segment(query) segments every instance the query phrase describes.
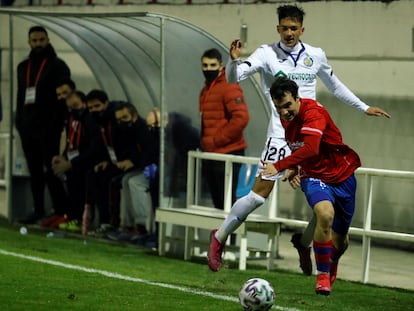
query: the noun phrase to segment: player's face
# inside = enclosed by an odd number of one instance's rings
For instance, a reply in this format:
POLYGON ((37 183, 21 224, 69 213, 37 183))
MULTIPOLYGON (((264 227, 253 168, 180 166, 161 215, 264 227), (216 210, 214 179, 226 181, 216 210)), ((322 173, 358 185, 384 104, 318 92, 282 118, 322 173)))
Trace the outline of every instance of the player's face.
POLYGON ((66 99, 66 104, 68 108, 69 111, 74 110, 78 110, 83 108, 84 107, 84 103, 82 101, 77 95, 73 94, 70 94, 66 99))
POLYGON ((300 102, 299 97, 295 98, 294 98, 290 92, 286 92, 284 97, 280 100, 273 99, 274 104, 277 111, 281 118, 285 121, 292 121, 298 113, 299 111, 300 106, 300 102))
POLYGON ((92 99, 87 102, 87 107, 88 109, 91 113, 96 112, 101 112, 105 110, 107 108, 108 104, 107 102, 105 103, 102 102, 96 99, 92 99))
POLYGON ((122 108, 122 109, 115 111, 115 118, 118 123, 122 123, 123 122, 128 123, 126 122, 131 122, 133 121, 133 117, 129 110, 126 108, 122 108))
POLYGON ((29 35, 29 44, 32 50, 33 49, 41 49, 46 47, 49 43, 49 39, 46 33, 42 32, 35 32, 37 31, 33 32, 29 35))
POLYGON ((220 63, 218 59, 212 58, 203 57, 202 60, 202 70, 205 71, 211 71, 218 70, 220 74, 224 66, 222 63, 220 63))
POLYGON ((60 86, 59 85, 56 89, 56 93, 58 101, 59 100, 66 99, 71 92, 74 91, 68 86, 70 85, 65 84, 60 86))
POLYGON ((277 26, 277 30, 280 35, 280 41, 285 45, 289 47, 293 47, 299 42, 300 36, 304 33, 304 29, 301 23, 295 19, 287 18, 285 18, 281 20, 279 25, 277 26))

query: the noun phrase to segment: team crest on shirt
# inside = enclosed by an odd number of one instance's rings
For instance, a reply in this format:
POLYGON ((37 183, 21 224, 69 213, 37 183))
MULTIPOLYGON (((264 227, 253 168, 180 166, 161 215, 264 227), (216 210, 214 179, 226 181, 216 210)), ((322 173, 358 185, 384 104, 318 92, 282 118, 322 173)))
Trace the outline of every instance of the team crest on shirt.
POLYGON ((313 59, 309 56, 307 56, 305 57, 303 62, 305 66, 310 67, 313 65, 313 59))

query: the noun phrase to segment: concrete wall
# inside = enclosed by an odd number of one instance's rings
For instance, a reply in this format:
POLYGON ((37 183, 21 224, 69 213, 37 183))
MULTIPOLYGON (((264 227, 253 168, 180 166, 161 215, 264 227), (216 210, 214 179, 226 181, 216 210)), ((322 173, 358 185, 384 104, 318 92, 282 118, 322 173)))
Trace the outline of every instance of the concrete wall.
MULTIPOLYGON (((338 74, 357 94, 378 95, 378 89, 385 96, 411 96, 409 77, 414 68, 413 34, 414 22, 414 1, 395 1, 389 4, 378 2, 352 2, 331 1, 327 2, 317 2, 299 3, 306 11, 305 23, 305 32, 302 39, 308 43, 324 48, 338 74)), ((248 27, 248 44, 245 51, 248 55, 259 45, 277 40, 278 36, 276 29, 276 4, 266 4, 166 5, 121 5, 109 7, 102 5, 74 7, 70 5, 79 2, 66 0, 63 6, 41 7, 48 10, 72 12, 97 12, 118 11, 123 12, 140 11, 159 12, 178 17, 203 28, 223 42, 229 44, 233 38, 239 37, 241 25, 245 23, 248 27)), ((0 46, 6 46, 7 35, 0 38, 0 46)), ((0 22, 2 32, 8 25, 0 22)), ((16 5, 22 4, 27 1, 17 0, 16 5)), ((42 1, 44 5, 56 1, 42 1)))

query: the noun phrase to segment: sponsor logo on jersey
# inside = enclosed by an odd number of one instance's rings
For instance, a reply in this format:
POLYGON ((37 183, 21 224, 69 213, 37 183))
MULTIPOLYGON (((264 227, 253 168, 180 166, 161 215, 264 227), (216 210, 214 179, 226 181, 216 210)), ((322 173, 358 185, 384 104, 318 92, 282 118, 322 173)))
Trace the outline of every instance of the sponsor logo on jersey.
POLYGON ((296 81, 312 81, 316 79, 316 74, 310 73, 290 73, 286 76, 290 79, 296 81))
POLYGON ((316 74, 312 73, 297 72, 285 73, 284 71, 280 70, 273 76, 276 78, 280 77, 284 77, 294 81, 305 81, 309 82, 315 80, 316 78, 316 74))
POLYGON ((297 141, 295 142, 289 142, 288 145, 289 143, 289 148, 290 148, 292 152, 300 148, 304 145, 304 142, 301 142, 297 141))
POLYGON ((305 66, 310 67, 313 65, 313 60, 310 56, 306 56, 308 57, 305 57, 303 62, 305 66))
POLYGON ((280 70, 273 76, 276 78, 280 77, 282 76, 294 81, 312 81, 316 79, 316 74, 310 73, 286 73, 281 70, 280 70))
POLYGON ((288 77, 288 75, 281 70, 279 70, 274 76, 275 78, 282 77, 288 77))

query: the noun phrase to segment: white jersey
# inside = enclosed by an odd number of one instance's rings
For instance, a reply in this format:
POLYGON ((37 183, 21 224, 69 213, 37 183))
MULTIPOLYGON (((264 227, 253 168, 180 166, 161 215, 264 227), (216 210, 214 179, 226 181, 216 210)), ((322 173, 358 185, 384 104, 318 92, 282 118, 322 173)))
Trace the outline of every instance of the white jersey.
POLYGON ((342 101, 362 111, 366 111, 369 107, 356 96, 334 75, 331 67, 328 63, 325 53, 321 48, 313 47, 304 43, 300 42, 293 48, 284 47, 282 43, 276 43, 269 45, 262 45, 257 49, 243 62, 239 64, 239 60, 229 60, 226 66, 226 77, 229 82, 240 82, 255 73, 259 73, 264 94, 266 95, 272 114, 268 128, 267 136, 271 137, 284 138, 284 130, 271 98, 269 90, 276 77, 280 76, 284 76, 296 82, 299 87, 299 96, 303 98, 309 98, 316 99, 316 79, 318 76, 330 92, 342 101))

